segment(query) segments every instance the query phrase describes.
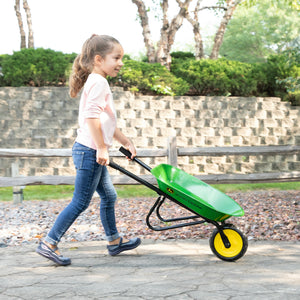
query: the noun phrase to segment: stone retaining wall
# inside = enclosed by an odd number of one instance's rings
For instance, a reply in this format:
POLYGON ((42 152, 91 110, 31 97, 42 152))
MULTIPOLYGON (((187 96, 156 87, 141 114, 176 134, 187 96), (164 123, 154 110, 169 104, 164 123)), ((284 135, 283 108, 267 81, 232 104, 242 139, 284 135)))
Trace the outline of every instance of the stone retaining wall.
MULTIPOLYGON (((118 118, 118 125, 126 135, 132 138, 137 148, 166 148, 168 136, 176 136, 178 147, 232 146, 287 145, 300 145, 300 111, 299 107, 293 107, 277 98, 210 97, 175 97, 137 96, 119 89, 113 89, 118 118)), ((5 87, 0 89, 0 136, 1 148, 68 148, 72 147, 76 134, 79 99, 71 99, 68 95, 68 88, 48 87, 37 88, 23 87, 17 88, 5 87)), ((283 155, 263 156, 185 157, 180 157, 178 161, 179 167, 191 174, 252 173, 276 172, 281 171, 292 171, 300 169, 299 155, 283 155)), ((0 176, 11 176, 10 166, 12 162, 18 160, 20 167, 20 174, 25 175, 74 175, 74 168, 71 158, 20 158, 16 159, 0 158, 0 176)), ((137 174, 146 173, 139 166, 124 159, 114 160, 137 174)), ((144 161, 152 166, 165 162, 166 158, 145 158, 144 161)))

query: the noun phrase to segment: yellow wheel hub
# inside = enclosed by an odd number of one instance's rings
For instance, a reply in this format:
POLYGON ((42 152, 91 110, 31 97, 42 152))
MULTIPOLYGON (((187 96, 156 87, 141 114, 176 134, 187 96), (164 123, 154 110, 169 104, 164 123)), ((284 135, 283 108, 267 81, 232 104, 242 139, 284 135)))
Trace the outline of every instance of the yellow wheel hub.
POLYGON ((242 238, 239 233, 232 229, 226 229, 225 228, 224 233, 227 237, 231 245, 229 248, 226 248, 222 240, 220 233, 216 234, 214 241, 214 247, 217 252, 224 257, 234 257, 236 256, 242 251, 243 247, 243 242, 242 238))

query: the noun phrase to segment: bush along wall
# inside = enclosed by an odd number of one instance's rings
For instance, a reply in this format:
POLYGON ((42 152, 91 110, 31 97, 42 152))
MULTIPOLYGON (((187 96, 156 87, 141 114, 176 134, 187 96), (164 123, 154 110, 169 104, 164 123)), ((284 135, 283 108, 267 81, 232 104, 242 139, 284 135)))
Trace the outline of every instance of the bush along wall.
MULTIPOLYGON (((160 95, 179 96, 184 95, 207 96, 249 96, 278 97, 291 102, 296 106, 299 101, 300 51, 286 51, 281 54, 270 56, 265 63, 250 64, 224 59, 212 60, 208 59, 196 60, 192 53, 184 52, 172 52, 172 63, 170 71, 159 64, 151 64, 130 59, 128 55, 123 56, 124 65, 117 77, 109 79, 111 85, 121 87, 132 92, 149 95, 160 95)), ((0 55, 0 86, 66 86, 72 63, 77 54, 65 54, 48 49, 37 48, 39 49, 23 49, 11 55, 0 55)))
POLYGON ((2 85, 11 86, 50 86, 65 85, 67 78, 66 72, 71 60, 73 60, 74 55, 66 55, 61 52, 57 52, 50 49, 37 48, 39 49, 28 48, 30 49, 23 49, 14 53, 13 55, 7 55, 2 58, 1 64, 3 77, 2 80, 2 85))
POLYGON ((173 57, 171 71, 175 76, 183 78, 190 84, 190 88, 189 93, 195 95, 250 96, 263 96, 280 97, 285 100, 289 100, 288 96, 290 92, 294 93, 299 91, 300 69, 300 59, 296 58, 296 54, 287 51, 279 55, 274 55, 269 57, 266 62, 249 64, 236 61, 231 61, 223 58, 216 60, 211 60, 207 59, 197 60, 187 57, 182 58, 177 56, 173 57))
POLYGON ((241 95, 248 96, 256 93, 257 85, 257 80, 254 78, 251 65, 249 64, 223 59, 214 60, 206 59, 198 60, 190 59, 186 60, 178 59, 180 60, 174 59, 172 67, 172 72, 177 76, 186 80, 190 85, 190 94, 201 95, 237 96, 241 95))
POLYGON ((168 95, 172 96, 179 95, 183 95, 187 93, 190 88, 190 86, 184 79, 176 77, 176 76, 167 70, 167 68, 157 63, 155 64, 150 64, 148 63, 135 61, 130 59, 125 59, 123 67, 116 78, 111 78, 110 81, 116 86, 120 86, 132 92, 139 92, 143 94, 149 94, 168 95))

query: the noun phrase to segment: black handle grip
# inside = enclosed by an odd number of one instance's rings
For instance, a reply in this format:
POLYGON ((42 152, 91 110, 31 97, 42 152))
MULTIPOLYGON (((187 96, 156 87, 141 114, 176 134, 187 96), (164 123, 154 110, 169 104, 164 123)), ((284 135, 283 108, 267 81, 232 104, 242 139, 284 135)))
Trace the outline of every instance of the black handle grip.
POLYGON ((131 159, 132 155, 132 154, 129 150, 125 149, 122 145, 119 149, 119 151, 129 158, 131 159))
MULTIPOLYGON (((129 150, 125 149, 122 145, 119 149, 120 152, 122 153, 130 159, 131 159, 132 155, 132 154, 129 150)), ((134 161, 138 163, 143 167, 149 171, 151 171, 151 168, 136 157, 134 157, 133 160, 134 161)))

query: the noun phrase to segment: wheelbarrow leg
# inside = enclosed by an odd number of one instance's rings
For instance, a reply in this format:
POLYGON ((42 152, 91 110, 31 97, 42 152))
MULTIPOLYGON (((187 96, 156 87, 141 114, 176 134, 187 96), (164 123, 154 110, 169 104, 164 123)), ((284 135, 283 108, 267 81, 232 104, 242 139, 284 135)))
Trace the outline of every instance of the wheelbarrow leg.
POLYGON ((153 230, 156 231, 161 231, 171 229, 180 228, 182 227, 195 225, 202 224, 208 220, 202 220, 189 222, 185 223, 181 223, 169 226, 159 227, 161 226, 152 226, 150 220, 152 213, 153 213, 155 209, 157 214, 158 219, 164 222, 183 221, 183 220, 194 219, 201 216, 184 217, 180 218, 170 219, 165 220, 165 219, 158 217, 160 216, 157 210, 158 210, 160 206, 161 206, 165 199, 165 197, 161 195, 160 195, 150 210, 146 218, 146 222, 148 227, 153 230))
POLYGON ((153 205, 149 211, 149 212, 146 218, 146 223, 149 228, 153 230, 157 230, 156 227, 153 227, 150 222, 150 217, 157 206, 161 200, 161 196, 159 196, 156 201, 154 205, 153 205))
POLYGON ((198 215, 187 216, 178 218, 166 219, 163 218, 160 213, 160 209, 164 202, 166 198, 166 197, 161 196, 161 198, 157 206, 156 210, 156 214, 159 220, 161 220, 163 222, 168 222, 179 221, 195 219, 200 218, 202 217, 198 215))

